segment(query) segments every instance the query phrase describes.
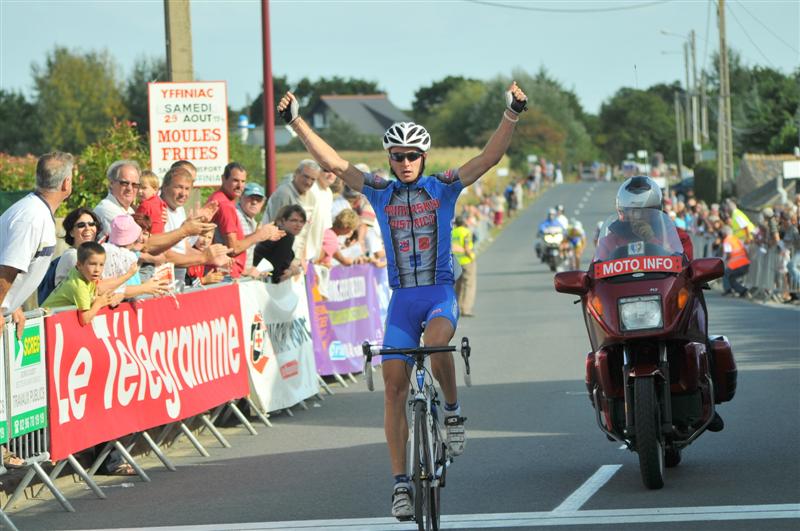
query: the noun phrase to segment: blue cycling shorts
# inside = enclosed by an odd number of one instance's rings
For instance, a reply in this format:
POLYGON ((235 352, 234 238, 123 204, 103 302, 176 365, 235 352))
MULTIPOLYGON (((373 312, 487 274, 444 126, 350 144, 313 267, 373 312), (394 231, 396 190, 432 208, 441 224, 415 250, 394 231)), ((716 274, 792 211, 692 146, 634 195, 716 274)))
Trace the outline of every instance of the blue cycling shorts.
MULTIPOLYGON (((453 285, 446 284, 394 289, 389 305, 383 347, 388 348, 414 348, 419 346, 423 329, 422 324, 438 317, 444 317, 450 321, 455 330, 457 326, 459 311, 457 300, 453 285)), ((400 354, 390 354, 382 356, 383 360, 402 359, 413 364, 413 358, 400 354)))

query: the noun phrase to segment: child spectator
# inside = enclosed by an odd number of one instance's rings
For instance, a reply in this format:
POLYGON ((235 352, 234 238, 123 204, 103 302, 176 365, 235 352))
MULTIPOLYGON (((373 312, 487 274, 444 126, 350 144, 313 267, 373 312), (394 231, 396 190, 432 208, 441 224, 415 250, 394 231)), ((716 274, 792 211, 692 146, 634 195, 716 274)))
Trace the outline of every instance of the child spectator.
MULTIPOLYGON (((125 277, 139 261, 139 255, 150 233, 150 219, 144 215, 136 215, 140 218, 138 224, 134 217, 126 214, 118 216, 112 221, 108 242, 103 245, 107 253, 107 262, 102 278, 125 277), (142 224, 149 230, 144 230, 142 224)), ((157 296, 166 294, 170 287, 167 281, 151 278, 144 282, 140 278, 138 269, 134 269, 133 273, 126 279, 123 287, 125 298, 131 298, 143 295, 150 295, 157 296)))
POLYGON ((329 268, 333 266, 333 258, 342 265, 347 266, 365 262, 362 257, 351 258, 342 253, 339 246, 339 236, 351 236, 360 224, 360 219, 357 213, 352 209, 344 209, 334 218, 332 228, 324 230, 322 249, 319 258, 314 262, 329 268))
POLYGON ((160 234, 164 232, 167 214, 166 203, 157 193, 160 186, 158 175, 150 171, 144 171, 141 176, 138 196, 140 203, 136 211, 137 214, 147 215, 152 223, 150 232, 156 234, 160 234))
POLYGON ((43 306, 51 308, 66 306, 76 306, 80 313, 80 320, 83 325, 89 324, 99 310, 106 306, 116 306, 122 300, 123 294, 117 294, 110 291, 101 294, 97 294, 97 284, 101 279, 105 264, 105 250, 99 243, 88 241, 80 245, 77 251, 77 265, 44 301, 43 306))
MULTIPOLYGON (((205 273, 205 265, 200 264, 187 267, 187 284, 193 285, 197 280, 202 285, 206 285, 221 282, 224 277, 224 272, 218 269, 212 269, 205 273)), ((204 252, 207 247, 212 243, 214 236, 214 230, 213 230, 198 235, 193 248, 200 252, 204 252)))

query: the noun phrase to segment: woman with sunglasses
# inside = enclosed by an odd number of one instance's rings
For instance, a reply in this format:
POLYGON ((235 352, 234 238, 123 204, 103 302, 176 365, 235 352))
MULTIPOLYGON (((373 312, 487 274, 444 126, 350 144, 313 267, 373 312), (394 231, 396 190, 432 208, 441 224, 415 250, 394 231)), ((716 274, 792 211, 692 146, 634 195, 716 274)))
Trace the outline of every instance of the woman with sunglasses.
MULTIPOLYGON (((80 207, 67 214, 62 224, 65 232, 64 240, 71 247, 65 251, 58 260, 55 270, 55 285, 59 284, 77 264, 77 248, 83 243, 89 241, 98 241, 98 232, 101 228, 101 223, 97 215, 91 209, 80 207)), ((120 277, 101 280, 101 287, 103 291, 113 290, 123 284, 136 273, 137 268, 133 268, 127 273, 120 277)))
MULTIPOLYGON (((425 128, 415 123, 403 122, 392 125, 383 136, 383 146, 388 152, 388 161, 397 181, 386 180, 369 172, 363 172, 344 159, 299 116, 299 103, 291 92, 285 93, 278 106, 279 113, 291 127, 320 166, 333 172, 354 190, 364 194, 376 212, 386 250, 389 279, 393 290, 388 312, 383 343, 385 347, 412 348, 419 346, 423 322, 427 323, 424 333, 425 346, 447 346, 455 333, 459 313, 454 290, 453 258, 451 252, 451 232, 457 198, 462 190, 473 183, 501 160, 509 146, 519 114, 527 108, 527 97, 514 81, 505 93, 506 106, 498 127, 480 154, 459 168, 434 175, 423 175, 431 139, 425 128)), ((410 360, 404 356, 383 356, 382 370, 385 387, 385 431, 395 483, 392 492, 392 515, 401 520, 411 519, 414 511, 411 488, 406 473, 406 443, 408 436, 406 409, 410 360)), ((465 441, 464 421, 458 401, 453 357, 449 352, 431 355, 432 371, 445 396, 445 426, 451 455, 462 454, 465 441)))

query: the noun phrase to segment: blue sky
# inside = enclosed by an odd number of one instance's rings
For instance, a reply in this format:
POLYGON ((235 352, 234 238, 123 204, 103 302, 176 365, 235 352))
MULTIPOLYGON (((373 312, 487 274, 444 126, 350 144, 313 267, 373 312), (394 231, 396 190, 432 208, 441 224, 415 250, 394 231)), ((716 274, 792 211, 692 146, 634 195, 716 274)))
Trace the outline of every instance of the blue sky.
MULTIPOLYGON (((367 1, 274 1, 270 2, 273 71, 292 80, 336 75, 376 80, 397 106, 410 108, 415 90, 451 74, 486 79, 520 68, 534 73, 542 66, 567 87, 575 91, 585 109, 596 114, 603 102, 622 86, 646 87, 683 78, 682 38, 662 35, 660 29, 685 36, 693 28, 697 34, 697 68, 707 64, 718 47, 715 7, 709 0, 632 1, 539 1, 489 0, 485 2, 454 0, 389 2, 367 1), (586 11, 643 6, 613 11, 586 11), (486 4, 510 4, 514 9, 486 4), (570 12, 547 12, 551 8, 570 12)), ((164 21, 162 0, 51 1, 0 0, 0 88, 32 93, 31 63, 43 64, 45 56, 56 44, 83 51, 107 49, 116 61, 120 79, 127 75, 137 57, 164 56, 164 21)), ((261 72, 260 2, 252 1, 192 1, 191 8, 195 79, 228 81, 229 104, 236 109, 260 92, 261 72)), ((800 0, 728 0, 727 32, 730 45, 740 52, 746 64, 759 64, 790 72, 800 64, 800 0)))

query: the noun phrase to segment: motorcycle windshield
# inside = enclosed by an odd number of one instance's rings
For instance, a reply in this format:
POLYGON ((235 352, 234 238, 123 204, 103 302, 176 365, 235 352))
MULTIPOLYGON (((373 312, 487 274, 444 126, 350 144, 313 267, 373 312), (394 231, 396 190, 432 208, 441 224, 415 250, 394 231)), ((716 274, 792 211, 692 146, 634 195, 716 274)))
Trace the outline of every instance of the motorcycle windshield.
POLYGON ((658 271, 679 272, 682 267, 683 248, 674 223, 662 210, 649 209, 626 209, 619 215, 614 215, 608 218, 601 227, 594 258, 595 262, 621 261, 622 267, 611 268, 618 274, 625 274, 637 271, 658 271), (674 257, 679 258, 674 260, 642 260, 649 257, 674 257), (625 260, 635 258, 639 260, 625 260))

